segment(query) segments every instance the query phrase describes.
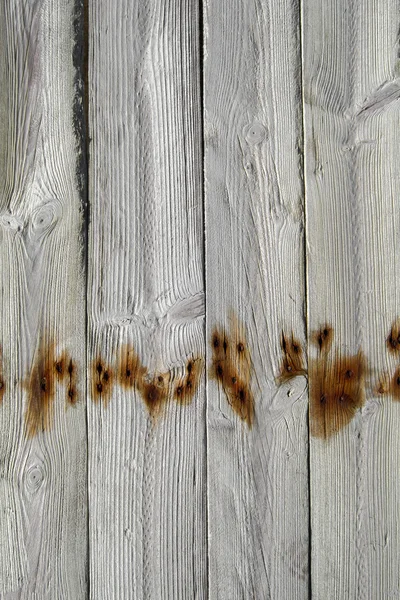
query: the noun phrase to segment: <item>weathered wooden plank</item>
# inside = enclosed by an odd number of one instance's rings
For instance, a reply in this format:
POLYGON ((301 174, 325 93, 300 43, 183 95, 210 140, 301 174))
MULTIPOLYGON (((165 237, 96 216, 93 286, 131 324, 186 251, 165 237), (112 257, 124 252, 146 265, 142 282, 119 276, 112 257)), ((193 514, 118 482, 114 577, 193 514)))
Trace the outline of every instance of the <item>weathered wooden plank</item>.
POLYGON ((248 2, 208 0, 205 4, 205 157, 207 294, 206 298, 208 363, 213 365, 208 387, 207 416, 210 598, 308 598, 308 452, 307 399, 304 358, 305 352, 303 226, 301 74, 299 3, 295 1, 252 0, 248 2))
POLYGON ((79 70, 80 52, 77 46, 80 23, 80 4, 73 1, 9 1, 0 3, 0 299, 0 342, 2 346, 0 416, 0 598, 85 598, 87 593, 87 485, 85 405, 85 317, 82 224, 81 146, 81 93, 79 70))
POLYGON ((91 224, 89 240, 89 349, 91 406, 89 410, 89 473, 91 597, 97 600, 113 598, 204 598, 207 592, 205 479, 204 309, 201 126, 199 24, 197 3, 91 0, 89 13, 90 81, 90 136, 91 224))
POLYGON ((397 473, 400 455, 400 406, 397 402, 398 332, 395 323, 390 350, 385 343, 399 314, 399 291, 394 280, 399 266, 397 234, 400 224, 396 203, 400 190, 398 173, 399 115, 398 3, 390 0, 382 3, 371 0, 324 3, 305 0, 303 7, 305 133, 305 169, 307 220, 308 306, 310 350, 311 504, 312 552, 312 597, 326 600, 332 598, 388 598, 400 595, 398 563, 399 534, 397 518, 400 495, 400 485, 397 473))

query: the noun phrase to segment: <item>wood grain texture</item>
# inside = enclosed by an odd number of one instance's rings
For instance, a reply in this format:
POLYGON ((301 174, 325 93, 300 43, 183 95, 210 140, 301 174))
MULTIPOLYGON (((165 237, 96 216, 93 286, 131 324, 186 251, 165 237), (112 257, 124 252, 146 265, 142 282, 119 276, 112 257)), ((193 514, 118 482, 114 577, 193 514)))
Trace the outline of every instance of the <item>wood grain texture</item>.
POLYGON ((2 399, 0 407, 0 598, 85 599, 87 590, 87 513, 85 391, 85 309, 82 240, 81 189, 77 170, 81 160, 80 137, 75 130, 79 123, 79 74, 76 69, 77 5, 72 1, 13 1, 0 3, 0 311, 0 341, 2 348, 2 399), (72 359, 75 371, 74 380, 75 406, 68 401, 69 384, 58 380, 54 362, 63 352, 72 359))
POLYGON ((89 16, 90 145, 90 189, 91 223, 89 241, 89 366, 89 392, 93 402, 89 409, 89 472, 91 597, 96 600, 114 598, 156 599, 203 598, 207 597, 207 575, 205 457, 205 406, 204 369, 183 404, 175 398, 177 386, 187 385, 189 360, 204 359, 204 306, 199 12, 197 3, 91 0, 89 16))
MULTIPOLYGON (((317 366, 310 380, 311 398, 317 389, 320 403, 329 435, 311 439, 311 467, 312 597, 318 599, 394 598, 400 595, 398 563, 399 534, 398 521, 400 483, 397 474, 400 454, 399 417, 400 406, 396 401, 396 372, 399 362, 395 344, 387 345, 399 315, 399 290, 395 280, 398 264, 398 246, 399 214, 396 208, 400 183, 398 175, 399 113, 398 3, 390 0, 382 4, 373 0, 325 3, 304 0, 303 8, 306 209, 307 215, 308 311, 310 355, 317 366), (357 388, 349 388, 338 356, 353 357, 362 351, 367 368, 357 388), (321 329, 327 322, 333 329, 331 348, 326 354, 313 343, 313 331, 321 329), (331 428, 330 416, 340 414, 343 395, 349 394, 356 410, 349 422, 340 417, 331 428), (335 401, 338 407, 334 412, 325 408, 335 401)), ((317 414, 311 407, 311 431, 317 414)), ((360 373, 351 366, 349 380, 360 373)))
POLYGON ((301 64, 299 6, 297 2, 207 0, 205 4, 205 59, 204 80, 205 134, 207 364, 213 369, 207 384, 208 396, 207 404, 209 541, 209 597, 217 599, 280 598, 308 598, 308 467, 307 395, 304 364, 300 365, 300 354, 305 361, 303 214, 302 160, 301 64), (251 405, 240 411, 240 380, 254 397, 254 417, 249 418, 251 405), (237 355, 241 342, 245 347, 251 371, 241 369, 237 355), (219 332, 222 346, 215 346, 215 331, 219 332))

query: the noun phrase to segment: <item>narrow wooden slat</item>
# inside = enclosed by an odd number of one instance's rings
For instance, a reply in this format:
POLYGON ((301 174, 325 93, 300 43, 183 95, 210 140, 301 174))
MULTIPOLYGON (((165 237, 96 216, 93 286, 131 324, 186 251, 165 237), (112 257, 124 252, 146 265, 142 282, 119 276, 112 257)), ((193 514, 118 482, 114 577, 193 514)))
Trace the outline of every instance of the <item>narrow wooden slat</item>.
POLYGON ((77 46, 80 26, 80 4, 72 2, 11 0, 0 4, 0 311, 1 374, 0 388, 0 597, 26 599, 85 598, 87 594, 87 491, 85 393, 85 314, 82 227, 82 169, 81 125, 80 50, 77 46))
POLYGON ((91 0, 89 16, 90 80, 90 192, 91 222, 89 248, 89 389, 92 403, 89 410, 89 482, 91 595, 93 599, 126 598, 203 598, 207 596, 206 543, 203 236, 199 22, 197 3, 91 0))
POLYGON ((399 290, 395 280, 399 265, 397 241, 400 219, 396 205, 400 191, 398 172, 399 114, 398 3, 393 1, 356 0, 327 3, 304 0, 303 7, 306 206, 307 212, 308 305, 310 350, 311 500, 312 560, 312 597, 324 599, 389 598, 399 595, 398 549, 399 545, 398 517, 400 485, 397 473, 400 455, 400 409, 397 379, 399 362, 398 343, 399 290), (393 325, 391 349, 386 345, 393 325))
POLYGON ((309 598, 307 393, 305 374, 304 268, 303 231, 301 64, 299 6, 296 1, 252 0, 248 2, 208 0, 205 4, 205 67, 204 71, 207 293, 206 297, 208 366, 212 365, 208 385, 207 416, 210 598, 242 599, 255 598, 309 598))

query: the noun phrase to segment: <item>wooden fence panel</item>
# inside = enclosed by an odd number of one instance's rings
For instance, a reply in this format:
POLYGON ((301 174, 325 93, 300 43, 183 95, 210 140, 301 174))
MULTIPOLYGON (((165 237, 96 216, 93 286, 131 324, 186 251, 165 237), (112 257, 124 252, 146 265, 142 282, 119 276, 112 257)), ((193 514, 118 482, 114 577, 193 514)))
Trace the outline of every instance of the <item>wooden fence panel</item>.
POLYGON ((82 146, 81 25, 81 6, 77 1, 9 1, 0 3, 0 309, 1 374, 0 379, 0 597, 6 599, 87 598, 87 445, 85 407, 85 297, 83 229, 84 173, 84 150, 82 146))
POLYGON ((301 65, 299 4, 295 1, 249 0, 206 0, 204 19, 205 43, 204 93, 205 119, 206 270, 207 351, 209 370, 207 407, 210 599, 309 598, 308 445, 305 327, 304 240, 302 153, 301 65))
POLYGON ((91 598, 98 600, 113 598, 207 598, 205 447, 203 228, 199 13, 197 3, 129 0, 91 0, 89 13, 90 153, 89 316, 89 474, 91 598))
POLYGON ((398 561, 400 480, 397 475, 400 456, 400 405, 394 401, 399 400, 399 288, 396 284, 396 274, 399 268, 398 243, 400 216, 396 206, 400 193, 400 183, 397 154, 400 141, 399 116, 399 82, 398 3, 390 0, 380 3, 370 0, 324 3, 305 0, 303 15, 306 208, 307 218, 308 310, 310 351, 309 376, 310 380, 312 597, 316 599, 395 598, 400 594, 398 561))

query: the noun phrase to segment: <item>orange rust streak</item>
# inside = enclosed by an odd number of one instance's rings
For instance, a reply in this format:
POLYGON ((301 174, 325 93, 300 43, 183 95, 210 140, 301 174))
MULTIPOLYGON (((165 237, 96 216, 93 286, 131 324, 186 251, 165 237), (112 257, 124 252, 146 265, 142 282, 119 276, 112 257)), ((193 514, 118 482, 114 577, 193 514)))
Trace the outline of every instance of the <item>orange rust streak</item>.
POLYGON ((240 327, 236 327, 233 336, 228 336, 227 332, 223 329, 214 328, 211 338, 211 345, 213 353, 213 360, 210 374, 212 378, 216 379, 223 389, 229 403, 238 416, 251 427, 254 419, 254 400, 250 384, 252 372, 252 365, 249 350, 243 332, 239 332, 240 327))
POLYGON ((299 375, 305 375, 307 371, 304 364, 303 350, 299 341, 295 337, 294 339, 293 332, 290 337, 286 335, 282 331, 281 344, 283 355, 281 365, 280 374, 278 378, 278 382, 281 383, 299 375))
POLYGON ((25 416, 26 433, 28 437, 32 437, 41 430, 48 430, 51 425, 51 421, 53 414, 53 404, 55 392, 55 373, 54 366, 56 362, 55 357, 55 346, 53 342, 48 343, 44 334, 40 340, 39 346, 36 353, 31 371, 24 382, 24 386, 28 393, 27 406, 25 416))
POLYGON ((356 413, 363 405, 365 401, 365 383, 366 361, 361 351, 355 355, 342 357, 336 353, 332 356, 323 355, 317 359, 309 360, 310 416, 310 426, 312 435, 319 438, 328 439, 349 424, 356 413))

